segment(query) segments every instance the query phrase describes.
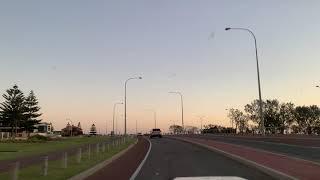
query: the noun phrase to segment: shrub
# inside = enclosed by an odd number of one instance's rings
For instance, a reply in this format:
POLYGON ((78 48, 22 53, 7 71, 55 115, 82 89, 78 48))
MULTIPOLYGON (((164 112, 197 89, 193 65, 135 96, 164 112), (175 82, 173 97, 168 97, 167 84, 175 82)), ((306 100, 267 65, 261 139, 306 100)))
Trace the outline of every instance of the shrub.
POLYGON ((51 139, 45 136, 39 135, 35 135, 30 137, 29 136, 28 141, 47 141, 51 139))

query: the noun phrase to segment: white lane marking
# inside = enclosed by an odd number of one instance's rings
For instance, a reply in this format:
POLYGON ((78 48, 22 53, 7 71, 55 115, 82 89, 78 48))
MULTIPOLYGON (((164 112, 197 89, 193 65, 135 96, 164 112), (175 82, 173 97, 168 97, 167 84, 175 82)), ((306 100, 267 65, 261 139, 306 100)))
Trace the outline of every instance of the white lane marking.
POLYGON ((150 140, 148 139, 147 139, 150 145, 147 153, 142 161, 136 170, 132 175, 130 178, 130 180, 134 180, 139 173, 147 158, 148 157, 152 147, 152 144, 150 140))

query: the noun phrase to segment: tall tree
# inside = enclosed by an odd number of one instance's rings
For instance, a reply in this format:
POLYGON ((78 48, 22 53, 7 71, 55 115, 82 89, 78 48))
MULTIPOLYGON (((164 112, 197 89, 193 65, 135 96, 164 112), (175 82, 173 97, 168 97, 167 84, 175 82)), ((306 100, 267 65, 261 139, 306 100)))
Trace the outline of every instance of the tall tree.
MULTIPOLYGON (((286 106, 285 106, 281 109, 279 101, 275 99, 270 99, 272 100, 267 100, 262 103, 263 105, 263 114, 264 124, 266 132, 271 133, 277 133, 278 130, 282 131, 282 125, 280 117, 282 112, 282 116, 284 118, 285 118, 287 114, 283 114, 284 113, 286 112, 286 106)), ((252 121, 261 125, 259 115, 259 102, 258 100, 254 100, 251 104, 247 104, 245 107, 245 112, 247 112, 248 116, 252 121)))
POLYGON ((3 94, 3 98, 5 99, 5 102, 1 103, 0 109, 1 109, 0 113, 3 120, 3 124, 4 126, 11 127, 11 131, 16 135, 18 127, 19 127, 24 118, 24 114, 25 110, 24 102, 25 98, 23 92, 19 89, 17 85, 14 85, 13 87, 7 90, 6 89, 6 94, 3 94))
POLYGON ((267 132, 274 134, 277 133, 277 129, 279 129, 280 125, 280 119, 279 121, 280 112, 279 101, 275 99, 271 100, 266 100, 266 102, 264 108, 264 114, 263 112, 264 118, 264 124, 266 129, 266 133, 267 132))
POLYGON ((174 134, 179 134, 183 132, 183 130, 182 126, 176 125, 172 125, 169 127, 169 131, 173 133, 174 134))
POLYGON ((39 123, 42 120, 37 118, 43 114, 39 113, 40 109, 40 108, 38 105, 38 101, 33 91, 31 90, 29 94, 25 99, 25 104, 24 102, 25 108, 25 116, 23 124, 24 127, 27 132, 32 132, 34 128, 34 125, 39 123))
MULTIPOLYGON (((260 105, 259 100, 255 99, 257 100, 255 100, 249 104, 245 105, 244 111, 247 113, 249 119, 253 121, 252 122, 256 123, 260 125, 260 115, 259 111, 260 105)), ((266 104, 263 100, 262 104, 263 110, 263 114, 264 112, 265 104, 266 104)))
POLYGON ((320 110, 318 106, 314 105, 310 105, 312 106, 297 106, 295 110, 295 117, 300 131, 304 132, 306 134, 312 134, 313 130, 319 123, 320 114, 320 110))
POLYGON ((295 112, 295 108, 293 103, 289 102, 290 103, 283 103, 280 105, 279 118, 280 124, 280 133, 283 134, 284 134, 284 131, 289 129, 294 122, 295 122, 295 118, 294 114, 295 112))
POLYGON ((235 121, 236 129, 238 129, 240 133, 244 133, 248 127, 248 119, 244 113, 238 109, 233 109, 233 108, 229 110, 228 118, 229 117, 234 123, 235 121))

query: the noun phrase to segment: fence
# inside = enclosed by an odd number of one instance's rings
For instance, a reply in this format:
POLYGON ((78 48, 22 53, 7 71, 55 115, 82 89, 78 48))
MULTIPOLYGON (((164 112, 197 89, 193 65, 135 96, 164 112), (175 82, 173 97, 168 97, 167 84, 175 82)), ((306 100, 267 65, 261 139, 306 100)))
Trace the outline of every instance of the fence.
POLYGON ((11 138, 11 133, 9 132, 0 132, 0 140, 6 140, 11 138))
POLYGON ((68 150, 60 152, 60 156, 54 155, 51 156, 50 154, 44 156, 40 158, 40 163, 32 164, 26 164, 23 162, 18 161, 14 163, 10 164, 9 169, 5 172, 0 173, 0 179, 16 180, 21 179, 32 179, 36 177, 35 179, 45 179, 46 177, 54 175, 54 176, 61 175, 61 179, 66 179, 104 160, 109 158, 123 149, 129 145, 134 139, 129 137, 120 137, 118 138, 113 138, 110 140, 105 142, 101 142, 94 144, 89 144, 85 146, 79 147, 72 150, 68 150))

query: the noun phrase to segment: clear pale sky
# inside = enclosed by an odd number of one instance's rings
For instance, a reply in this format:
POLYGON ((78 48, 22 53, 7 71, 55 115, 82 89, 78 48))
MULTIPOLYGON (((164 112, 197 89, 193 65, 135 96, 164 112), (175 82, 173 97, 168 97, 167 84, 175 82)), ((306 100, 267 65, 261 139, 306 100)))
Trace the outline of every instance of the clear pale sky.
MULTIPOLYGON (((245 31, 223 31, 226 26, 250 28, 257 35, 263 99, 276 98, 282 101, 290 101, 298 105, 320 104, 320 89, 313 87, 319 83, 320 67, 320 1, 273 0, 256 1, 172 0, 157 1, 153 0, 102 1, 94 0, 61 0, 53 1, 1 1, 0 6, 0 92, 3 93, 15 83, 26 93, 31 89, 35 91, 40 103, 43 121, 52 122, 57 131, 66 125, 66 118, 70 118, 75 124, 80 121, 86 133, 93 122, 101 132, 105 132, 107 123, 109 132, 111 128, 113 103, 124 100, 124 82, 128 77, 143 76, 143 80, 131 80, 128 85, 128 132, 135 132, 135 121, 138 120, 138 130, 144 132, 152 128, 154 124, 152 112, 146 109, 155 109, 157 113, 158 126, 166 132, 170 124, 181 122, 179 97, 167 91, 180 91, 184 94, 185 108, 185 125, 200 125, 198 116, 202 115, 206 117, 203 123, 230 125, 225 109, 230 107, 239 108, 258 97, 254 49, 253 38, 245 31)), ((119 130, 123 131, 123 106, 118 106, 117 117, 119 130)))

